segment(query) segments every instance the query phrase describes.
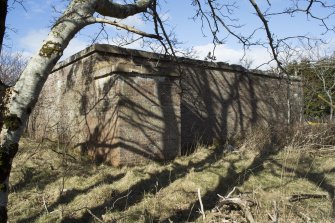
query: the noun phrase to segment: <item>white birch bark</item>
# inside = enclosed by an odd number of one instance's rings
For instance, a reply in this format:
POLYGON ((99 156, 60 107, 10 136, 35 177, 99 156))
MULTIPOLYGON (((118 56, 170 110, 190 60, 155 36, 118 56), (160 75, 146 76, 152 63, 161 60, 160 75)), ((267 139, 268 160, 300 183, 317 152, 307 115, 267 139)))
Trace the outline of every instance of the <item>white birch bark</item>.
POLYGON ((333 82, 327 83, 328 80, 327 80, 326 76, 329 68, 324 68, 316 66, 313 66, 313 68, 317 76, 322 83, 323 90, 327 96, 328 100, 329 101, 325 100, 328 105, 329 105, 330 109, 329 121, 331 122, 333 120, 334 106, 332 95, 332 93, 335 88, 335 74, 331 75, 333 76, 333 82))
POLYGON ((117 18, 125 18, 134 14, 146 11, 152 0, 140 0, 133 4, 129 4, 123 5, 115 3, 111 0, 72 0, 61 18, 59 18, 52 28, 47 38, 43 43, 38 53, 32 57, 13 90, 13 94, 9 104, 4 126, 1 130, 0 141, 0 223, 7 222, 8 183, 11 166, 12 161, 17 151, 19 141, 23 132, 25 124, 29 116, 37 101, 42 88, 49 74, 61 56, 70 41, 75 35, 79 31, 87 25, 99 22, 92 16, 96 11, 102 15, 117 18))

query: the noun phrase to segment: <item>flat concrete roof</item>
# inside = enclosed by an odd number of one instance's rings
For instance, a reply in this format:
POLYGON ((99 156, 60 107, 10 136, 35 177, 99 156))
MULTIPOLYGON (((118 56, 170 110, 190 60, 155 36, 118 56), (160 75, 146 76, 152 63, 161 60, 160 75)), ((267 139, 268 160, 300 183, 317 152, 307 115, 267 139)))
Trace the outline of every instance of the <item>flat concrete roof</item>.
MULTIPOLYGON (((109 54, 119 56, 128 57, 135 58, 133 57, 141 58, 145 58, 152 61, 166 61, 175 62, 175 58, 173 56, 132 49, 124 48, 107 44, 95 44, 83 50, 56 64, 52 72, 59 70, 73 63, 91 55, 96 53, 105 54, 109 54)), ((266 72, 259 70, 249 70, 240 65, 226 63, 224 62, 213 62, 202 60, 188 58, 182 57, 177 57, 179 63, 182 65, 192 64, 194 66, 201 66, 206 68, 233 71, 249 73, 254 75, 280 79, 281 78, 285 79, 286 75, 280 76, 272 73, 266 72)), ((293 76, 295 77, 290 77, 292 81, 302 81, 299 77, 293 76)))

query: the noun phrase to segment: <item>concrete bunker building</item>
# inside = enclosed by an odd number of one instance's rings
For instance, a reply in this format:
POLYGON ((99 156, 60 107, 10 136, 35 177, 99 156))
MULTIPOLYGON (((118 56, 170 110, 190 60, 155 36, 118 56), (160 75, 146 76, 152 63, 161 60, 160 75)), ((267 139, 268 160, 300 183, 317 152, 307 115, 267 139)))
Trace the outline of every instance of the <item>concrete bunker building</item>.
POLYGON ((172 158, 188 151, 197 143, 208 144, 226 139, 235 135, 243 135, 254 126, 263 126, 287 123, 287 97, 291 99, 291 120, 299 120, 302 109, 302 90, 300 80, 293 79, 289 82, 284 78, 256 71, 247 70, 240 66, 181 58, 176 62, 173 58, 158 54, 135 50, 121 48, 109 45, 98 44, 90 47, 57 64, 44 86, 38 103, 30 119, 28 127, 30 133, 36 138, 42 139, 59 140, 87 152, 98 160, 113 165, 132 165, 149 160, 163 160, 172 158), (288 86, 292 92, 288 95, 288 86))

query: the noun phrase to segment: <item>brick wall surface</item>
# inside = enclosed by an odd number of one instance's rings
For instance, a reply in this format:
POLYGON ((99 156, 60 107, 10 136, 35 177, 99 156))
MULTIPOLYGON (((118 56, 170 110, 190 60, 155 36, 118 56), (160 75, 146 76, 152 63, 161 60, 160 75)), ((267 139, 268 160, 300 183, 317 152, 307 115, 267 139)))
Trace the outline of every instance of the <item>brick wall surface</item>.
MULTIPOLYGON (((287 81, 273 76, 249 71, 237 66, 232 66, 222 63, 214 63, 180 58, 177 65, 172 59, 162 55, 104 45, 95 45, 58 64, 46 82, 38 103, 30 119, 28 129, 31 136, 39 139, 46 138, 67 143, 89 154, 99 161, 115 165, 133 165, 150 160, 159 160, 170 159, 187 151, 198 142, 212 143, 216 140, 223 140, 235 135, 242 135, 256 125, 266 125, 287 122, 287 81)), ((299 80, 291 81, 292 119, 298 119, 300 114, 302 94, 299 80)))

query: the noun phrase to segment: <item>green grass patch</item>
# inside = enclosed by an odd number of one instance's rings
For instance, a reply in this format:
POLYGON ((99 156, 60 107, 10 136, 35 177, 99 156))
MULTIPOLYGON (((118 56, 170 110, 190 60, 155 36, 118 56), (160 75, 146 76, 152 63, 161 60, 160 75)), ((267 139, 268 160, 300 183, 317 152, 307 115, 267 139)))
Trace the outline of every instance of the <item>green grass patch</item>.
POLYGON ((218 146, 206 147, 199 147, 196 152, 186 157, 180 157, 166 164, 152 163, 145 166, 115 168, 104 165, 97 166, 92 162, 51 143, 40 144, 28 139, 22 139, 21 148, 14 162, 10 181, 11 191, 9 202, 9 212, 10 222, 202 222, 197 192, 199 187, 206 212, 206 222, 220 222, 219 219, 233 222, 233 217, 238 222, 246 222, 242 212, 238 210, 228 210, 219 217, 211 211, 218 202, 218 194, 225 196, 236 186, 238 190, 235 196, 252 200, 255 204, 251 210, 256 222, 270 222, 268 215, 274 212, 274 202, 278 209, 280 222, 333 222, 335 181, 335 149, 330 147, 326 150, 288 146, 280 150, 265 143, 251 146, 249 142, 243 143, 232 152, 224 152, 223 147, 218 146), (287 199, 294 194, 318 194, 328 196, 321 199, 309 199, 291 202, 287 199))

